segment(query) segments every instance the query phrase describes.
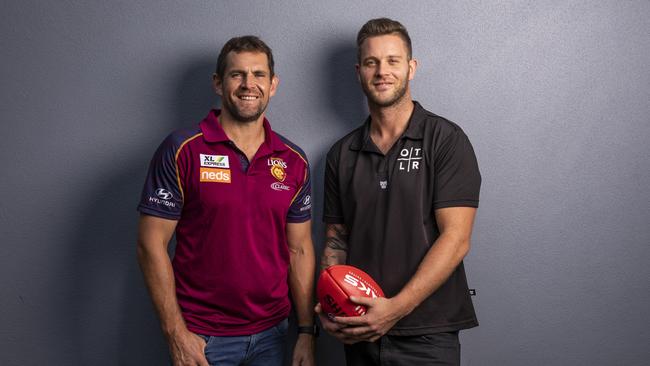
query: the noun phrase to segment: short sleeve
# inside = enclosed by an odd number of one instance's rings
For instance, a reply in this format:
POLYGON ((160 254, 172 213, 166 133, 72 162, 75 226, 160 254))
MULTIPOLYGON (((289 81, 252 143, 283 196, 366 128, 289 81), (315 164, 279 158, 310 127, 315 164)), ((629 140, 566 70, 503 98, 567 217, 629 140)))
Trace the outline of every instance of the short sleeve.
POLYGON ((177 172, 176 155, 177 148, 174 143, 174 139, 170 136, 161 144, 152 158, 142 192, 141 199, 137 209, 142 213, 169 219, 178 220, 181 215, 183 204, 183 199, 179 179, 177 172))
POLYGON ((297 195, 294 199, 289 209, 287 216, 287 222, 292 223, 299 223, 307 221, 311 219, 311 208, 312 206, 310 168, 308 162, 305 166, 305 174, 303 183, 297 195))
POLYGON ((324 211, 323 222, 330 224, 340 224, 344 223, 340 195, 338 171, 338 160, 337 149, 333 148, 327 155, 324 182, 324 189, 325 193, 324 200, 324 211))
POLYGON ((435 180, 433 209, 458 206, 473 207, 478 207, 481 178, 476 157, 472 146, 469 140, 462 130, 458 129, 448 136, 436 150, 434 158, 435 180))

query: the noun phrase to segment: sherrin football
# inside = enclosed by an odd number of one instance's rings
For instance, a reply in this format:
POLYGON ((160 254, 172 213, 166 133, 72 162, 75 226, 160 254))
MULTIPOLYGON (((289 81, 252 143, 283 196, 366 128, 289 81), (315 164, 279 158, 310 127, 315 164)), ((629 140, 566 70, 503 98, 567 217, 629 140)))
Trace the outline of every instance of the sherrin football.
POLYGON ((335 316, 360 316, 365 314, 367 310, 365 306, 355 304, 349 300, 349 296, 378 298, 379 297, 384 297, 384 293, 374 280, 365 272, 355 267, 347 265, 333 265, 322 271, 317 284, 317 295, 321 305, 322 310, 327 316, 331 318, 335 316))

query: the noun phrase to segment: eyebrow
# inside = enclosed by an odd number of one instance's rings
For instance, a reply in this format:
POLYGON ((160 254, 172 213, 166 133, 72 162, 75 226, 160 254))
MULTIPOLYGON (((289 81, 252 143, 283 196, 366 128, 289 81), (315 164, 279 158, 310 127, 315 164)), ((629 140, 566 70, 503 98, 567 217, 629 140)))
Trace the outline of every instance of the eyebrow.
MULTIPOLYGON (((228 74, 235 73, 246 73, 248 72, 244 69, 232 69, 228 71, 228 74)), ((252 71, 251 69, 251 73, 255 74, 259 73, 263 73, 267 74, 270 72, 266 70, 257 69, 253 69, 252 71)))
MULTIPOLYGON (((389 55, 384 58, 391 59, 402 59, 405 57, 401 55, 389 55)), ((369 60, 379 60, 379 58, 374 56, 368 56, 361 61, 364 62, 365 62, 369 60)))

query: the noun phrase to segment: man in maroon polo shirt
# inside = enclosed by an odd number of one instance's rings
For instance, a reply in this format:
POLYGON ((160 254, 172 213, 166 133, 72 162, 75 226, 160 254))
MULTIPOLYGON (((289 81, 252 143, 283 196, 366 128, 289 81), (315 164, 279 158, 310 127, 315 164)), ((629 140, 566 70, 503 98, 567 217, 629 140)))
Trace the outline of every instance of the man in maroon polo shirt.
POLYGON ((293 365, 313 365, 314 329, 312 309, 314 258, 311 236, 311 208, 309 164, 303 151, 272 130, 263 114, 278 85, 278 78, 274 74, 272 52, 266 44, 254 36, 234 37, 225 44, 218 58, 213 84, 222 101, 223 109, 211 111, 196 127, 174 131, 159 147, 152 160, 138 209, 140 213, 138 245, 138 258, 152 299, 161 321, 162 330, 168 341, 174 365, 280 365, 283 359, 290 308, 289 291, 295 305, 300 333, 293 354, 293 365), (176 251, 172 262, 167 253, 168 243, 175 232, 177 241, 176 251))

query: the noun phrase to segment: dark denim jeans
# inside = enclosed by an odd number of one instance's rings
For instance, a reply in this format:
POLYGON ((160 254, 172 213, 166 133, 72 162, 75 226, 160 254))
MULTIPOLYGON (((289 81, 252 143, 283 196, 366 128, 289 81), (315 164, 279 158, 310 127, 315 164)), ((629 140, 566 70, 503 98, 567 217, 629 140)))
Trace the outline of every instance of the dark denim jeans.
POLYGON ((460 365, 460 354, 459 331, 413 336, 395 336, 385 335, 375 342, 361 342, 351 345, 346 345, 345 350, 347 366, 366 366, 385 365, 398 366, 425 365, 456 366, 460 365))

